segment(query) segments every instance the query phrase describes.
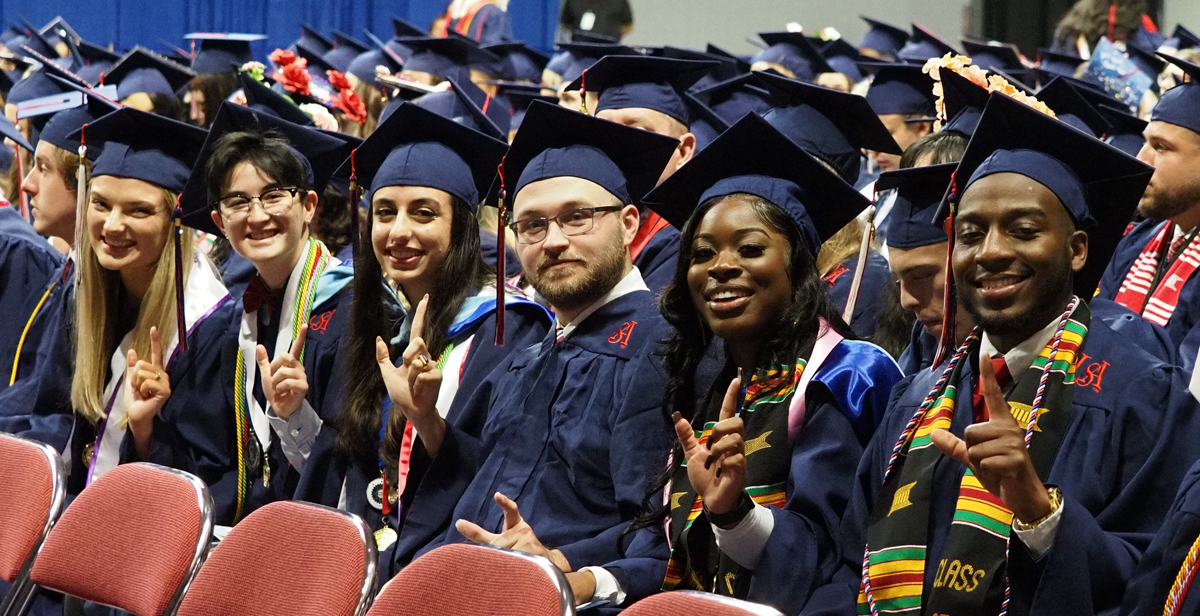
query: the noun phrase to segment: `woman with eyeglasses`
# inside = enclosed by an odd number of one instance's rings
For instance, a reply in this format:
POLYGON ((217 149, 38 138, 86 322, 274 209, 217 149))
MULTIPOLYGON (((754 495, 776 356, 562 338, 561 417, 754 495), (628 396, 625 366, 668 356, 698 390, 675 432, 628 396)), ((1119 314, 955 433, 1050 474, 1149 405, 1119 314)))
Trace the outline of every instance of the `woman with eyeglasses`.
POLYGON ((322 432, 294 497, 338 507, 364 517, 374 534, 386 578, 399 533, 424 535, 445 530, 457 499, 449 498, 444 485, 430 498, 421 486, 439 484, 421 441, 421 428, 393 409, 385 379, 415 379, 417 394, 435 402, 439 415, 469 433, 479 434, 485 418, 458 412, 472 395, 489 395, 476 387, 511 352, 529 347, 545 337, 551 320, 544 309, 516 293, 507 293, 502 311, 497 309, 496 271, 482 261, 476 212, 507 149, 506 144, 411 104, 401 104, 355 152, 347 164, 366 187, 370 213, 359 234, 355 266, 354 287, 341 380, 347 395, 334 431, 322 432), (406 374, 400 355, 411 343, 420 347, 421 376, 406 374))

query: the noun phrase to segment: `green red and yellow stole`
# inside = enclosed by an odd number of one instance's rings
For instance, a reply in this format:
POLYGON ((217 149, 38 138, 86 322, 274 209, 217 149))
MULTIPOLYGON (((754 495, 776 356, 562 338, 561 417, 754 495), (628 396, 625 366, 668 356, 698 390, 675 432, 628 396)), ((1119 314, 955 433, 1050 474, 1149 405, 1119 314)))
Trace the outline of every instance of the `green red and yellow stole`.
MULTIPOLYGON (((964 341, 898 439, 884 473, 884 481, 871 516, 856 612, 862 615, 929 613, 962 616, 1007 612, 1009 590, 1006 569, 1013 514, 998 497, 987 491, 969 469, 963 469, 952 523, 931 587, 924 588, 934 469, 944 455, 932 444, 931 433, 938 429, 950 430, 958 395, 972 396, 973 391, 958 391, 966 359, 978 354, 980 336, 977 328, 964 341)), ((1075 369, 1090 320, 1090 310, 1075 297, 1061 318, 1053 338, 1007 396, 1012 414, 1026 426, 1026 444, 1038 475, 1045 481, 1071 419, 1075 369)))
MULTIPOLYGON (((247 351, 243 340, 239 340, 234 379, 234 393, 238 486, 234 523, 242 518, 246 502, 254 482, 255 470, 260 470, 264 485, 269 483, 270 468, 269 461, 270 427, 268 422, 261 420, 255 425, 254 410, 258 405, 251 402, 254 373, 257 366, 252 353, 247 351)), ((331 253, 321 241, 309 237, 305 253, 288 282, 282 309, 288 320, 281 323, 279 336, 287 336, 287 347, 294 341, 302 326, 308 322, 321 275, 330 263, 331 253), (290 292, 294 281, 295 293, 290 292)), ((304 349, 296 361, 304 362, 304 349)), ((261 413, 265 419, 265 409, 257 409, 261 413)), ((247 333, 243 324, 242 339, 247 333)), ((243 319, 256 317, 246 314, 243 319)))
MULTIPOLYGON (((800 359, 789 365, 780 365, 756 370, 745 390, 740 417, 744 420, 744 437, 748 468, 746 493, 759 505, 782 507, 786 504, 786 485, 790 470, 791 448, 788 437, 789 407, 812 349, 811 343, 800 359)), ((691 487, 687 472, 687 461, 683 460, 672 480, 670 498, 670 515, 668 528, 672 549, 662 590, 679 588, 711 592, 728 596, 745 596, 751 576, 741 576, 742 568, 718 550, 712 527, 705 517, 702 500, 691 487)), ((706 445, 719 416, 725 390, 732 377, 732 368, 728 368, 720 379, 715 382, 692 424, 701 445, 706 445)))

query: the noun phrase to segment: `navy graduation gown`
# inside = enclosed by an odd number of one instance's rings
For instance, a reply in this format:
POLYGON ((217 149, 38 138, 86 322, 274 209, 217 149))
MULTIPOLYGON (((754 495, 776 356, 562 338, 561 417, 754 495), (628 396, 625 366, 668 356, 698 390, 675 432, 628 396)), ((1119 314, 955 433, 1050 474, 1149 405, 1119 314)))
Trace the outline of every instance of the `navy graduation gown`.
MULTIPOLYGON (((9 386, 19 342, 27 324, 53 279, 60 275, 64 259, 45 239, 35 233, 29 223, 22 219, 14 207, 2 206, 0 210, 0 314, 5 316, 0 321, 0 392, 9 386)), ((20 352, 18 380, 33 374, 38 349, 46 329, 42 320, 30 328, 20 352)))
MULTIPOLYGON (((874 334, 877 320, 888 293, 888 285, 894 284, 887 260, 873 249, 869 254, 856 303, 851 325, 855 333, 863 339, 870 339, 874 334)), ((844 312, 852 286, 854 274, 858 265, 858 255, 855 254, 838 265, 824 277, 828 291, 839 313, 844 312)))
POLYGON ((680 233, 673 227, 667 226, 658 230, 647 242, 634 261, 634 265, 638 268, 642 275, 644 282, 656 299, 668 282, 674 278, 679 253, 680 233))
MULTIPOLYGON (((637 542, 619 541, 626 526, 641 509, 647 487, 666 462, 673 431, 662 415, 662 386, 666 379, 654 350, 667 335, 668 327, 653 305, 649 291, 636 291, 611 301, 584 320, 563 342, 556 344, 552 332, 539 345, 516 354, 496 369, 468 404, 467 412, 487 417, 480 440, 452 426, 429 472, 445 478, 433 485, 468 485, 449 520, 467 519, 494 533, 503 530, 503 513, 492 496, 499 491, 514 499, 544 545, 561 550, 574 569, 611 562, 639 549, 637 542)), ((423 549, 465 540, 451 523, 441 537, 423 549)))
MULTIPOLYGON (((840 564, 839 531, 841 520, 853 490, 855 469, 878 421, 882 419, 893 386, 903 377, 894 360, 878 347, 865 342, 845 340, 837 345, 812 378, 807 395, 805 424, 793 445, 784 508, 770 507, 775 525, 757 566, 751 574, 747 600, 770 605, 787 614, 797 613, 815 588, 829 579, 840 564)), ((660 558, 623 559, 604 566, 621 572, 615 575, 626 582, 626 605, 657 591, 662 585, 669 553, 663 544, 660 558)), ((708 408, 712 395, 723 395, 733 372, 727 370, 696 408, 708 408)), ((637 531, 662 538, 662 527, 637 531)))
MULTIPOLYGON (((1190 469, 1179 489, 1166 521, 1141 560, 1126 592, 1125 601, 1120 612, 1122 616, 1159 616, 1163 614, 1168 595, 1185 559, 1200 533, 1200 463, 1190 469)), ((1200 614, 1200 587, 1193 584, 1181 604, 1178 613, 1182 616, 1195 616, 1200 614)))
POLYGON ((899 367, 906 377, 912 375, 931 366, 935 358, 937 347, 939 341, 927 332, 921 322, 917 321, 913 325, 909 343, 898 360, 899 367))
MULTIPOLYGON (((1200 427, 1200 415, 1175 368, 1130 343, 1100 318, 1093 318, 1079 355, 1070 423, 1046 483, 1060 487, 1064 496, 1062 515, 1049 551, 1036 562, 1014 533, 1009 568, 1013 591, 1009 614, 1089 615, 1117 609, 1135 565, 1166 517, 1172 492, 1200 452, 1200 445, 1193 436, 1200 427)), ((831 583, 815 592, 803 614, 855 614, 867 526, 895 441, 942 372, 940 368, 905 378, 895 389, 884 422, 869 445, 858 470, 855 489, 842 529, 843 565, 831 583)), ((930 588, 947 538, 963 467, 945 456, 935 466, 924 588, 930 588)), ((973 419, 972 401, 974 358, 963 370, 951 431, 960 436, 973 419)))

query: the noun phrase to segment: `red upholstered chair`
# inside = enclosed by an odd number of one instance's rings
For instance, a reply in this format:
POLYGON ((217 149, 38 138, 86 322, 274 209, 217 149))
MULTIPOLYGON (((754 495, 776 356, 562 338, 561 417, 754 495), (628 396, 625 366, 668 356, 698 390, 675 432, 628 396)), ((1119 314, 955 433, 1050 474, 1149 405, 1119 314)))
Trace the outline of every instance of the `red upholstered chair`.
POLYGON ((634 604, 622 612, 623 616, 695 616, 700 613, 706 616, 783 616, 780 612, 767 606, 708 593, 688 590, 676 590, 653 595, 634 604))
POLYGON ((375 589, 377 558, 375 542, 364 522, 357 516, 318 505, 283 501, 269 504, 255 511, 239 523, 212 551, 183 600, 177 616, 238 616, 251 613, 260 616, 361 616, 366 613, 375 589))
POLYGON ((561 571, 545 558, 497 547, 474 544, 451 544, 433 550, 414 561, 384 586, 367 616, 570 616, 575 613, 573 596, 561 571))
POLYGON ((183 594, 199 568, 211 540, 213 524, 213 501, 205 483, 191 474, 151 464, 121 464, 95 481, 72 502, 49 534, 33 566, 31 578, 39 586, 143 616, 173 614, 183 594))
POLYGON ((0 579, 12 584, 0 605, 0 615, 23 614, 33 597, 33 586, 29 579, 30 569, 35 557, 47 534, 61 513, 65 496, 66 464, 54 449, 48 445, 6 434, 0 434, 0 579))

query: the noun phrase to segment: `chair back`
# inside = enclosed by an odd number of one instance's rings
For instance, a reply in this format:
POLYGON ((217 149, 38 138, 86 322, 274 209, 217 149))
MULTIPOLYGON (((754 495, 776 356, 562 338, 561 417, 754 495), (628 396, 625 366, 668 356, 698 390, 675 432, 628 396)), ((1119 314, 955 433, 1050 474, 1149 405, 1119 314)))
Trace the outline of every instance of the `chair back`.
POLYGON ((11 583, 9 590, 0 603, 0 615, 21 614, 25 612, 33 596, 29 573, 38 550, 61 513, 65 497, 66 465, 55 449, 45 444, 11 435, 0 433, 0 580, 11 583))
POLYGON ((688 590, 676 590, 656 594, 637 602, 622 612, 623 616, 694 616, 699 613, 708 616, 783 616, 779 611, 767 606, 704 592, 688 590))

